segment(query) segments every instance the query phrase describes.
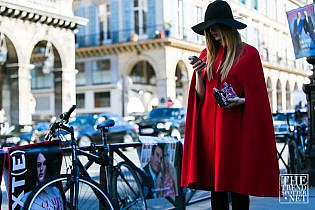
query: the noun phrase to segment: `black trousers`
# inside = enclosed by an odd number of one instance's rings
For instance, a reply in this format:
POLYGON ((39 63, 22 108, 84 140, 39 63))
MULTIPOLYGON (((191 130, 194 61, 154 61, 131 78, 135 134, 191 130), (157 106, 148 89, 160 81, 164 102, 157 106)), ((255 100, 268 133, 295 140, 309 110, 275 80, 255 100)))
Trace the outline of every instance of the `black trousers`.
MULTIPOLYGON (((228 192, 217 192, 211 191, 211 204, 212 210, 229 210, 229 203, 228 196, 228 192)), ((232 191, 231 195, 232 205, 232 210, 249 210, 249 197, 250 196, 237 193, 233 193, 232 191)))

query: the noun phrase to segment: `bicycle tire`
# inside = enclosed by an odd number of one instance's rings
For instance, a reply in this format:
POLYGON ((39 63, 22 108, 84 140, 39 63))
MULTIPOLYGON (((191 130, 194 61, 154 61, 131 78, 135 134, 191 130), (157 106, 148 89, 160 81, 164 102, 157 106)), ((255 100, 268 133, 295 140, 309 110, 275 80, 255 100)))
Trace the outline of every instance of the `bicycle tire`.
POLYGON ((113 200, 116 208, 124 210, 126 209, 130 210, 135 209, 147 209, 147 206, 142 186, 136 172, 130 164, 126 162, 120 162, 115 166, 117 170, 114 171, 112 181, 112 188, 114 197, 113 200))
MULTIPOLYGON (((53 209, 69 209, 71 205, 69 201, 70 201, 70 192, 69 187, 74 186, 74 182, 72 177, 68 174, 63 174, 48 180, 35 187, 31 192, 24 204, 24 209, 29 210, 37 210, 46 209, 46 205, 52 205, 53 209), (55 197, 51 198, 51 194, 47 193, 47 189, 51 189, 54 188, 58 189, 59 195, 62 199, 56 199, 55 197), (48 199, 54 202, 53 204, 49 204, 45 198, 45 194, 47 196, 49 195, 48 199), (62 204, 57 203, 62 201, 62 204)), ((78 179, 79 183, 78 198, 79 203, 76 209, 84 210, 99 209, 105 209, 114 210, 113 204, 109 198, 108 194, 103 190, 99 184, 92 180, 82 177, 78 179), (95 202, 98 200, 100 202, 95 202)))

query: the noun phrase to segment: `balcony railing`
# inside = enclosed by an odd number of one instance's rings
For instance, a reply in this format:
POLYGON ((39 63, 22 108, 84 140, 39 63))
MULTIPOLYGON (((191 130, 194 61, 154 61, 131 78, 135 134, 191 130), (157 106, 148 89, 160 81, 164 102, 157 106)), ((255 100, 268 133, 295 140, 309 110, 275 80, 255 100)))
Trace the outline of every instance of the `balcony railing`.
POLYGON ((178 33, 178 30, 175 34, 173 28, 167 29, 164 28, 163 25, 157 25, 150 27, 146 27, 146 34, 139 35, 134 32, 134 29, 130 29, 115 31, 111 31, 109 37, 107 32, 93 33, 92 34, 76 35, 76 47, 79 48, 86 47, 99 46, 111 44, 116 43, 121 43, 130 41, 134 41, 159 38, 170 37, 195 43, 204 44, 204 37, 196 34, 192 32, 190 28, 181 28, 181 33, 178 33), (107 34, 107 36, 103 35, 107 34))

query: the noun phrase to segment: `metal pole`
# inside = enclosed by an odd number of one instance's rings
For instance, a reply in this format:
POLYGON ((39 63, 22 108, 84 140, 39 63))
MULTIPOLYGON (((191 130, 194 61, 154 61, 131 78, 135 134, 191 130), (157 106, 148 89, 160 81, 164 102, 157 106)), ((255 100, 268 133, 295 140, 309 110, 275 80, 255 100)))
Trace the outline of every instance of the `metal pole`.
MULTIPOLYGON (((307 173, 309 174, 310 182, 309 181, 310 186, 315 186, 315 120, 315 69, 315 56, 313 56, 307 58, 307 62, 313 66, 312 70, 313 74, 309 77, 310 81, 310 84, 304 84, 303 86, 303 90, 305 93, 307 97, 308 107, 308 118, 309 124, 308 122, 309 129, 309 133, 308 137, 310 140, 312 146, 311 149, 310 154, 307 155, 306 170, 307 173)), ((315 3, 315 0, 313 0, 313 3, 315 3)))

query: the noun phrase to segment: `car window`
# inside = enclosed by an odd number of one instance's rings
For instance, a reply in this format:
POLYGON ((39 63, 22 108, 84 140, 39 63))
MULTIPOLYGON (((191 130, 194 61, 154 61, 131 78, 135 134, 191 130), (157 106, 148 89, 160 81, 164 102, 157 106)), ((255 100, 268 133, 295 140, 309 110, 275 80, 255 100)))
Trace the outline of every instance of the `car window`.
POLYGON ((176 108, 159 108, 151 110, 148 114, 148 118, 175 118, 175 119, 179 118, 181 109, 176 108))
POLYGON ((37 124, 35 129, 40 131, 49 130, 50 124, 51 123, 45 122, 41 122, 43 123, 39 123, 37 124))
POLYGON ((93 115, 83 115, 79 116, 73 117, 69 123, 70 126, 75 126, 79 127, 92 125, 93 126, 94 126, 97 119, 97 116, 93 115))

